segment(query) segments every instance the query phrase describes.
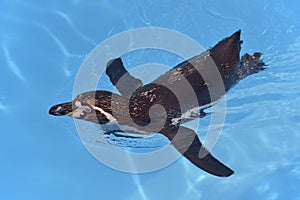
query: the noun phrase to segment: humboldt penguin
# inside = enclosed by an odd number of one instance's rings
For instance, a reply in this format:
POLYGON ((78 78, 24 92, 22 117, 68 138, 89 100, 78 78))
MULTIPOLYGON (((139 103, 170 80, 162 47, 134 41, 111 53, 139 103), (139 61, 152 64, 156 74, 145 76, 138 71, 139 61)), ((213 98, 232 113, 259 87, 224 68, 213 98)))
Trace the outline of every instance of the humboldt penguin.
POLYGON ((231 88, 247 76, 264 70, 266 65, 260 58, 262 54, 257 52, 252 55, 246 54, 240 58, 241 42, 240 37, 241 32, 240 30, 217 43, 214 47, 179 64, 148 84, 143 85, 141 80, 131 75, 125 68, 120 57, 107 62, 106 73, 112 84, 116 87, 120 94, 102 90, 86 92, 75 97, 73 101, 56 105, 50 108, 49 114, 57 116, 69 116, 107 126, 112 125, 112 132, 122 131, 140 134, 151 134, 156 133, 161 134, 168 138, 173 146, 185 157, 192 163, 199 168, 213 175, 221 177, 228 177, 235 172, 216 159, 201 143, 195 131, 181 125, 185 122, 199 117, 203 117, 207 114, 203 110, 211 106, 231 88), (217 68, 219 79, 213 74, 208 80, 203 76, 202 72, 206 73, 212 71, 213 67, 217 68), (159 109, 155 109, 151 114, 151 108, 155 105, 160 105, 159 109), (213 86, 218 85, 221 80, 221 89, 213 86), (189 85, 190 91, 184 86, 189 85), (116 123, 119 128, 116 131, 116 123))

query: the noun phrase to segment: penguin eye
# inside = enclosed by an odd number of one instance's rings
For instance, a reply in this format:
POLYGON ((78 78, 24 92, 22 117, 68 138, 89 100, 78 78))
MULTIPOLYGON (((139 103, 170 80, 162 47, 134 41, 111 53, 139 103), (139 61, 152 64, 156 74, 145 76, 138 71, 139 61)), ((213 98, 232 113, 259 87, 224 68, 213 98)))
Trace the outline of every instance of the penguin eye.
POLYGON ((72 117, 78 118, 82 118, 84 117, 86 113, 88 113, 92 112, 92 108, 90 106, 86 105, 82 105, 82 103, 81 102, 77 100, 76 102, 75 100, 75 107, 74 111, 72 115, 74 116, 72 117))
POLYGON ((89 113, 93 110, 88 106, 83 106, 83 110, 88 113, 89 113))

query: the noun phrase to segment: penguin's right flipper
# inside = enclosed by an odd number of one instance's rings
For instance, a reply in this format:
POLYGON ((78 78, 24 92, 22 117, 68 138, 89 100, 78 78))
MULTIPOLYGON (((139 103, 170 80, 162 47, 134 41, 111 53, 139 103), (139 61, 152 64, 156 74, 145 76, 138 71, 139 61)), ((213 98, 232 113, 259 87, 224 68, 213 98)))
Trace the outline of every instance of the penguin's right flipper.
POLYGON ((203 146, 198 137, 196 133, 191 129, 185 127, 179 126, 170 126, 170 128, 165 128, 160 132, 167 137, 171 142, 174 147, 185 157, 191 162, 198 167, 203 170, 213 175, 221 177, 227 177, 233 174, 235 172, 229 168, 212 156, 210 152, 203 146))
POLYGON ((141 80, 134 77, 126 70, 120 57, 115 59, 111 60, 107 63, 106 73, 108 76, 111 82, 118 90, 123 96, 130 97, 134 91, 138 88, 143 86, 143 84, 141 80))

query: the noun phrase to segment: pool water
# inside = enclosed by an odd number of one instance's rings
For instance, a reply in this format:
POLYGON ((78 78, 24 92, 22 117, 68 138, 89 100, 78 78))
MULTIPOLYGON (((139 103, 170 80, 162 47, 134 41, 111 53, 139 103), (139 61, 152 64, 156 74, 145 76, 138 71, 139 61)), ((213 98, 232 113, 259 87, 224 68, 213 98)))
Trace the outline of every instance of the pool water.
MULTIPOLYGON (((0 0, 0 122, 1 128, 0 163, 0 199, 142 199, 146 200, 159 199, 210 199, 242 199, 246 200, 259 199, 273 200, 282 199, 300 200, 299 184, 300 180, 300 42, 299 0, 284 0, 274 1, 268 0, 238 1, 234 0, 216 1, 132 1, 110 1, 54 0, 48 1, 26 0, 0 0), (226 94, 226 119, 221 137, 213 150, 215 156, 236 171, 230 178, 218 178, 201 171, 183 158, 178 159, 175 163, 161 170, 144 174, 133 174, 117 171, 102 164, 91 155, 82 144, 77 134, 74 122, 71 118, 54 118, 48 114, 48 109, 54 104, 70 100, 76 74, 82 62, 96 45, 113 35, 129 29, 152 26, 168 28, 186 34, 206 48, 213 46, 216 42, 242 28, 242 53, 260 51, 264 52, 263 59, 268 65, 268 70, 247 77, 226 94)), ((142 56, 124 57, 129 69, 144 61, 142 56)), ((157 60, 171 66, 176 64, 181 60, 170 60, 166 57, 157 55, 157 60)), ((102 80, 103 87, 111 88, 108 78, 102 80)), ((205 128, 198 133, 201 138, 205 135, 205 128)))

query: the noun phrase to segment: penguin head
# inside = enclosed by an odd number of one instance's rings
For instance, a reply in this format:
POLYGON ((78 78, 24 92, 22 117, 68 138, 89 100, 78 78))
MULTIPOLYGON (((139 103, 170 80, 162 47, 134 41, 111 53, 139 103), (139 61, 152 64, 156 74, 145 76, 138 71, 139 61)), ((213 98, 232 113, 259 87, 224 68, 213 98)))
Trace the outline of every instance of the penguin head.
POLYGON ((89 92, 83 93, 75 97, 73 101, 59 104, 52 106, 49 110, 49 115, 62 116, 69 116, 78 119, 95 122, 101 124, 105 124, 111 122, 115 120, 111 113, 111 97, 112 93, 105 91, 98 91, 96 92, 89 92))

